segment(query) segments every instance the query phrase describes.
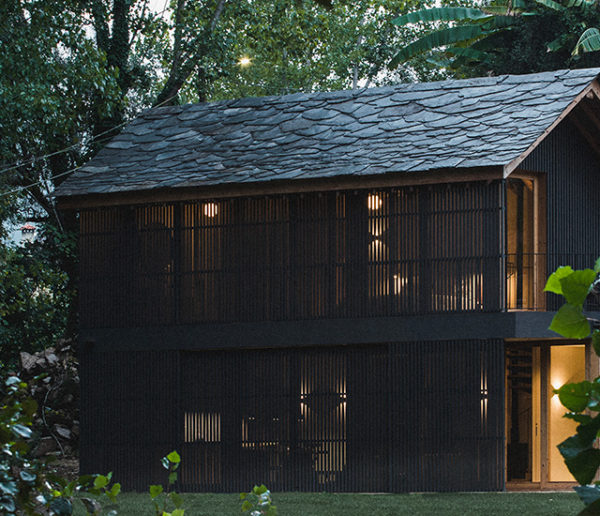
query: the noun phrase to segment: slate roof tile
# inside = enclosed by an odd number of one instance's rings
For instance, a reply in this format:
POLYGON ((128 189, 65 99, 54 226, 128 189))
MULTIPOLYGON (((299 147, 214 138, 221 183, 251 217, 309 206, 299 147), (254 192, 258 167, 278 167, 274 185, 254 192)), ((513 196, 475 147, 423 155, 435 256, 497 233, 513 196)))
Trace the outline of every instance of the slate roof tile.
POLYGON ((88 163, 77 171, 56 190, 59 196, 258 181, 409 172, 416 173, 438 168, 505 165, 520 155, 545 131, 576 96, 600 73, 600 69, 552 71, 522 76, 489 77, 418 84, 403 84, 381 88, 241 99, 191 105, 156 108, 144 111, 88 163))

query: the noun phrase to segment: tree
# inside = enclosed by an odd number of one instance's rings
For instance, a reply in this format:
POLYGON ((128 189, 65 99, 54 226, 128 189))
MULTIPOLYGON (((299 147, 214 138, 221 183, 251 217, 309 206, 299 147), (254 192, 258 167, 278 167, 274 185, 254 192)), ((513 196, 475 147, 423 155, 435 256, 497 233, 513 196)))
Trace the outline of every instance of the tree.
POLYGON ((439 8, 423 9, 403 15, 393 22, 401 27, 410 24, 428 25, 431 31, 400 50, 393 59, 392 66, 411 60, 414 56, 424 53, 432 53, 437 56, 440 65, 452 67, 461 75, 479 75, 491 73, 527 73, 562 68, 597 66, 600 61, 600 55, 592 53, 600 49, 600 32, 593 26, 600 26, 600 14, 595 1, 569 0, 565 6, 553 0, 520 0, 501 4, 491 3, 477 8, 444 6, 439 8))

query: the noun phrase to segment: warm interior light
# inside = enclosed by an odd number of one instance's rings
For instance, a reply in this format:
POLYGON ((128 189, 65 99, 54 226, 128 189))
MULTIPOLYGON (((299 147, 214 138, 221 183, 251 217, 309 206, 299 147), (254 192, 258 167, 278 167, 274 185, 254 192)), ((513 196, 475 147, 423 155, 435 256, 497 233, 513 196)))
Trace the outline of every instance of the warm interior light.
POLYGON ((395 274, 393 275, 394 281, 394 294, 400 294, 400 293, 404 287, 408 285, 408 279, 405 277, 399 274, 395 274))
POLYGON ((218 210, 217 205, 216 203, 210 202, 204 204, 204 215, 211 218, 217 215, 218 210))
POLYGON ((374 194, 370 194, 367 199, 367 205, 370 210, 375 211, 380 209, 382 205, 382 200, 379 196, 374 194))
POLYGON ((250 57, 246 56, 241 56, 238 61, 239 66, 244 67, 246 67, 250 65, 251 64, 251 60, 250 57))

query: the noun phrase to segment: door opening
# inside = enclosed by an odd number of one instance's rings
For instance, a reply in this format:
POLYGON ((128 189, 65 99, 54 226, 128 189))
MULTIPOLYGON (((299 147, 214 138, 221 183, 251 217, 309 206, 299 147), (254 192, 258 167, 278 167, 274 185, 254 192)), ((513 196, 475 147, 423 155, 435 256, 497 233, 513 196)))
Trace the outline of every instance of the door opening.
POLYGON ((542 487, 549 483, 562 482, 574 482, 556 446, 575 432, 577 424, 573 421, 563 417, 566 411, 553 391, 565 384, 582 381, 586 376, 586 346, 582 344, 545 342, 506 343, 506 479, 508 484, 533 483, 542 487))

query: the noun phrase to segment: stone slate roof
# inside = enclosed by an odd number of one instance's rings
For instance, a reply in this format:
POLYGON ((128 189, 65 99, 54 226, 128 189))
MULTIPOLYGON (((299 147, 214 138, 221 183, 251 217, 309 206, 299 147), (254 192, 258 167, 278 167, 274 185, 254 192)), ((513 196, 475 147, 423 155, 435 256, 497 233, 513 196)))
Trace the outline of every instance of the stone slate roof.
POLYGON ((100 153, 60 186, 57 196, 250 182, 425 171, 437 168, 506 165, 525 151, 600 72, 600 69, 566 70, 518 76, 508 76, 399 85, 391 87, 246 99, 151 109, 144 112, 106 145, 100 153))

